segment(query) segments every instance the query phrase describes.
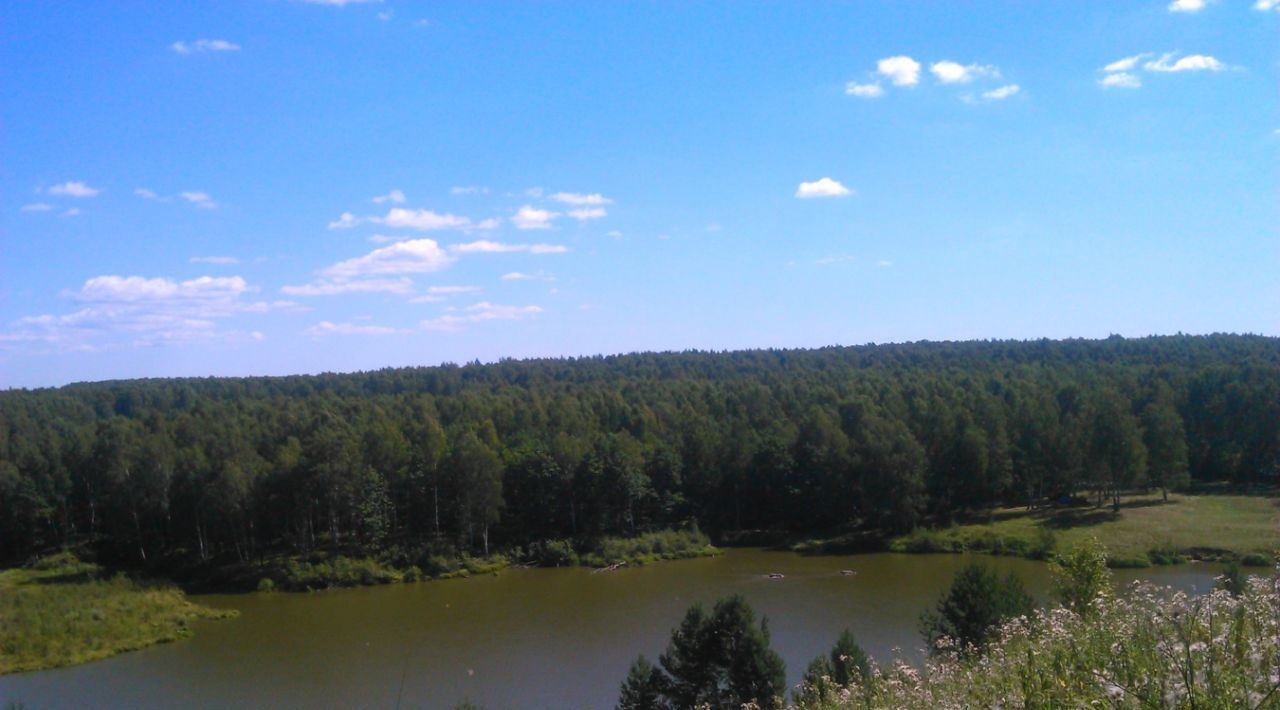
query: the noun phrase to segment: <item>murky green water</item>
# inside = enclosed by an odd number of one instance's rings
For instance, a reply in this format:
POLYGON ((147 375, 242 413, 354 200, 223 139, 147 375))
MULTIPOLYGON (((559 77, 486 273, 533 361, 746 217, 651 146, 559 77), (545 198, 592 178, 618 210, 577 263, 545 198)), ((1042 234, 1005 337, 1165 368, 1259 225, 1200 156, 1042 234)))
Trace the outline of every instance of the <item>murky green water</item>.
MULTIPOLYGON (((789 683, 796 683, 809 659, 829 648, 842 628, 849 627, 868 651, 884 660, 896 646, 911 654, 920 646, 916 619, 949 584, 954 572, 967 561, 964 556, 875 554, 844 557, 811 557, 755 550, 730 550, 723 556, 596 574, 584 569, 520 569, 480 578, 306 594, 199 596, 203 604, 240 609, 239 620, 199 623, 195 638, 69 669, 0 677, 0 700, 24 702, 28 708, 63 707, 157 708, 190 707, 452 707, 466 698, 488 708, 611 708, 631 660, 641 652, 655 660, 687 607, 694 602, 712 603, 719 596, 738 591, 770 621, 774 647, 786 660, 789 683), (766 579, 768 572, 781 572, 785 579, 766 579)), ((1144 578, 1185 589, 1208 589, 1218 569, 1207 564, 1120 572, 1119 579, 1144 578)), ((983 558, 1003 572, 1016 571, 1041 598, 1047 589, 1047 566, 1014 558, 983 558)))

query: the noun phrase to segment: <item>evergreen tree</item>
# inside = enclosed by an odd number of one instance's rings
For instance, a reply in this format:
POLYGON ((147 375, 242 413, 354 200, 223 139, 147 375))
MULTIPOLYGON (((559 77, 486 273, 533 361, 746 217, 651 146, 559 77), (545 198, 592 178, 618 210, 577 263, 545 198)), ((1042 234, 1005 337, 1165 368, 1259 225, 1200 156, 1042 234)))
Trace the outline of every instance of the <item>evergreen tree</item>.
POLYGON ((1031 613, 1034 601, 1026 591, 1020 579, 1011 573, 1002 579, 992 570, 977 561, 967 565, 956 574, 950 588, 938 602, 935 610, 921 615, 922 633, 931 650, 938 650, 942 638, 950 639, 963 652, 984 646, 1005 620, 1031 613))

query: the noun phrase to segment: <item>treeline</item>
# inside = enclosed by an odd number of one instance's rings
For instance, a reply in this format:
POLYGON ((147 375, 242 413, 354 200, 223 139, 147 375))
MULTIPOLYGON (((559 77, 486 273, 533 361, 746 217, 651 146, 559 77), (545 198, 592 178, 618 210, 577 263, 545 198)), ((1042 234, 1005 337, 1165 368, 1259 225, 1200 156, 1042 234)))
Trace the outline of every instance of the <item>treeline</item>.
POLYGON ((85 540, 122 562, 250 560, 274 551, 352 550, 373 554, 397 546, 475 553, 620 536, 696 523, 706 529, 905 530, 1002 504, 1033 504, 1082 494, 1113 502, 1133 487, 1176 488, 1197 480, 1272 484, 1280 474, 1280 340, 1257 336, 1214 335, 1083 341, 925 343, 793 351, 698 352, 519 361, 296 377, 135 380, 0 392, 0 560, 13 563, 51 546, 85 540))

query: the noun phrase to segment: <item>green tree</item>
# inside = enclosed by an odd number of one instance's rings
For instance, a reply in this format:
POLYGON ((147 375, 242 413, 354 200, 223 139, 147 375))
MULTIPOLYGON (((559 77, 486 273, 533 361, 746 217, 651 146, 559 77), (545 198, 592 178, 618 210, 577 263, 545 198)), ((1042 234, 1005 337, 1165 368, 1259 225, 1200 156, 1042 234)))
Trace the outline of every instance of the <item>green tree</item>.
POLYGON ((678 627, 674 629, 666 651, 660 657, 661 670, 651 667, 643 658, 637 659, 623 687, 624 699, 660 695, 664 704, 627 706, 632 707, 668 707, 687 708, 705 706, 719 710, 737 709, 748 702, 762 708, 780 708, 785 687, 785 666, 780 656, 770 649, 767 619, 756 624, 753 610, 739 594, 718 600, 709 616, 699 603, 689 609, 678 627))
POLYGON ((661 669, 652 665, 642 654, 633 663, 626 679, 622 684, 619 701, 617 705, 618 710, 665 710, 672 707, 666 699, 667 681, 661 669))
POLYGON ((1110 592, 1111 574, 1107 566, 1106 550, 1094 537, 1074 546, 1064 554, 1056 556, 1050 563, 1052 593, 1065 607, 1080 615, 1088 615, 1094 601, 1110 592))
POLYGON ((818 703, 839 688, 847 687, 856 681, 863 681, 870 673, 870 664, 868 656, 858 644, 850 631, 846 629, 838 639, 835 645, 827 656, 818 656, 809 665, 804 676, 799 700, 803 703, 818 703))
POLYGON ((926 611, 921 618, 922 633, 931 650, 940 650, 939 642, 945 638, 957 644, 962 652, 983 647, 1006 620, 1031 613, 1034 603, 1020 579, 1011 573, 1003 579, 982 563, 972 562, 956 573, 949 590, 940 599, 934 611, 926 611))
POLYGON ((1149 481, 1160 489, 1166 502, 1169 489, 1185 487, 1190 480, 1185 428, 1183 421, 1174 405, 1172 391, 1167 384, 1161 382, 1151 402, 1144 408, 1142 416, 1143 440, 1148 453, 1149 481))

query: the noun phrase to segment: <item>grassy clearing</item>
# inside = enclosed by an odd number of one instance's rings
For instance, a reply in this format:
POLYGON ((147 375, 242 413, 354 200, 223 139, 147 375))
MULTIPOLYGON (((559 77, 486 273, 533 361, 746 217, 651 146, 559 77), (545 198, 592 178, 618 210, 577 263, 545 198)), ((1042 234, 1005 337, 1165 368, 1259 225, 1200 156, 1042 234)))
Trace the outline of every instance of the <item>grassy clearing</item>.
POLYGON ((908 552, 946 552, 972 550, 1039 558, 1047 557, 1055 547, 1069 547, 1094 536, 1110 550, 1112 565, 1119 567, 1174 563, 1191 559, 1214 560, 1241 560, 1247 564, 1268 565, 1280 540, 1280 499, 1273 497, 1234 495, 1171 495, 1166 504, 1158 494, 1126 497, 1118 514, 1109 508, 1081 507, 1030 511, 1020 508, 994 510, 988 521, 961 524, 935 530, 920 530, 890 540, 890 550, 908 552))
POLYGON ((66 666, 105 658, 116 654, 191 636, 190 622, 203 618, 225 618, 236 615, 234 611, 210 609, 188 601, 182 592, 174 587, 144 584, 120 575, 102 579, 100 569, 65 553, 24 568, 0 572, 0 674, 66 666))

